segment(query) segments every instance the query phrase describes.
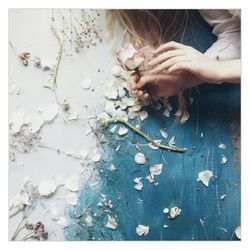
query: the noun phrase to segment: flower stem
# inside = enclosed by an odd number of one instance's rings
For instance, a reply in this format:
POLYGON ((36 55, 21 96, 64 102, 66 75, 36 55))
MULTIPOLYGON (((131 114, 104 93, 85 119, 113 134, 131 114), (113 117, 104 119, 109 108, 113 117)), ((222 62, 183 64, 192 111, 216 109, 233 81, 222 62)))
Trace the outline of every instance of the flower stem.
POLYGON ((132 125, 128 122, 122 119, 117 118, 112 119, 108 120, 108 123, 114 123, 119 122, 124 124, 134 131, 140 135, 149 142, 153 145, 160 148, 176 152, 184 152, 188 149, 184 148, 179 148, 174 146, 164 145, 161 144, 154 141, 148 136, 143 132, 132 125))

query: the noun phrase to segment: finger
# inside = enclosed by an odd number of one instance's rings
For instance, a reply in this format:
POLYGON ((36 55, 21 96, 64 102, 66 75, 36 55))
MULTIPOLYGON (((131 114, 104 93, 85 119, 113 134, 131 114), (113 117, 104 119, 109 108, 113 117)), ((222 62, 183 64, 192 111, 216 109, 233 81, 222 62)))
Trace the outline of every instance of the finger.
POLYGON ((132 82, 134 83, 131 83, 131 88, 132 90, 136 90, 136 83, 132 82))
POLYGON ((142 90, 139 90, 137 94, 137 96, 141 98, 143 95, 144 94, 142 90))
POLYGON ((155 65, 163 62, 174 57, 184 55, 185 53, 183 49, 180 49, 176 50, 168 51, 166 52, 161 54, 152 60, 148 63, 149 66, 153 66, 155 65))
POLYGON ((164 51, 172 50, 177 49, 182 49, 188 47, 184 45, 183 44, 172 41, 170 42, 169 42, 165 44, 162 45, 155 50, 154 53, 160 53, 164 51))
POLYGON ((189 61, 188 58, 189 57, 183 56, 177 56, 179 57, 175 57, 168 60, 159 65, 151 71, 151 73, 156 74, 168 69, 169 68, 173 65, 179 62, 185 62, 189 61))
POLYGON ((150 97, 148 93, 144 93, 142 98, 143 98, 144 101, 148 100, 150 97))
POLYGON ((167 72, 169 73, 173 73, 179 71, 187 71, 192 72, 191 63, 187 62, 179 62, 175 64, 168 68, 167 72))
POLYGON ((153 82, 154 82, 155 78, 155 75, 149 75, 151 74, 143 76, 142 76, 136 84, 136 88, 139 89, 141 89, 147 85, 148 83, 153 82))

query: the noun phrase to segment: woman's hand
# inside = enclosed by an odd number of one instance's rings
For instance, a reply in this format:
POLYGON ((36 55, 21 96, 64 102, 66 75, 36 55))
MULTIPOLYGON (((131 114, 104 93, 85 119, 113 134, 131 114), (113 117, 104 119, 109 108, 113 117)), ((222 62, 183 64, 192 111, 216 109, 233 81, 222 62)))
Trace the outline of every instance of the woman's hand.
POLYGON ((151 97, 159 97, 176 95, 185 89, 191 87, 201 84, 203 81, 194 75, 189 73, 168 74, 163 72, 159 74, 150 74, 144 72, 140 78, 136 74, 132 74, 129 81, 132 93, 136 96, 143 100, 147 100, 151 97))
POLYGON ((160 54, 148 63, 149 66, 157 66, 150 72, 156 74, 164 71, 167 73, 172 74, 175 72, 187 72, 191 73, 195 75, 199 78, 206 82, 215 83, 222 81, 222 67, 221 62, 209 58, 197 50, 189 46, 174 42, 171 42, 164 44, 157 48, 153 53, 160 54))

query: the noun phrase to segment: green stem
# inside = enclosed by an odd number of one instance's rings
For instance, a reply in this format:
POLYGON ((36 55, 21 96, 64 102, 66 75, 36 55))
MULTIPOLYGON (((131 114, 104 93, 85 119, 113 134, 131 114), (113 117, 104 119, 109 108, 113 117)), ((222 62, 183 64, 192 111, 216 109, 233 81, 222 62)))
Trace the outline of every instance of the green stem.
POLYGON ((61 40, 54 26, 52 25, 51 27, 54 34, 58 41, 59 45, 59 49, 58 53, 57 62, 55 70, 53 77, 52 86, 53 90, 55 91, 55 90, 57 86, 57 77, 60 64, 62 56, 62 52, 63 48, 61 40))
POLYGON ((33 230, 32 232, 23 237, 20 241, 25 241, 29 239, 30 238, 32 238, 30 237, 34 235, 34 234, 33 230))
POLYGON ((16 238, 18 234, 24 227, 24 226, 21 227, 22 222, 24 221, 24 217, 23 217, 16 230, 11 238, 11 239, 13 242, 16 238))
POLYGON ((184 152, 188 149, 184 148, 179 148, 174 146, 164 145, 161 144, 154 141, 148 136, 143 132, 132 125, 128 122, 122 119, 117 118, 116 120, 115 118, 113 119, 108 120, 108 123, 114 123, 119 122, 124 124, 140 135, 149 142, 153 145, 160 148, 172 151, 179 152, 184 152))

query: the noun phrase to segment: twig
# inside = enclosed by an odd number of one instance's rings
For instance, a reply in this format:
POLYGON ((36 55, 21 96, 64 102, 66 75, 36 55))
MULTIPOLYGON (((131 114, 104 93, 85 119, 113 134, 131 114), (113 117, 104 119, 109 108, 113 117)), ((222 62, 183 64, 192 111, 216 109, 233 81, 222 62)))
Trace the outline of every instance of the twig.
POLYGON ((117 123, 117 122, 125 124, 127 126, 134 131, 140 135, 149 142, 153 145, 160 148, 172 151, 179 152, 184 152, 188 149, 184 148, 180 148, 173 146, 163 145, 159 143, 158 143, 153 140, 143 132, 132 125, 128 122, 122 119, 116 118, 106 121, 108 122, 106 123, 117 123))

